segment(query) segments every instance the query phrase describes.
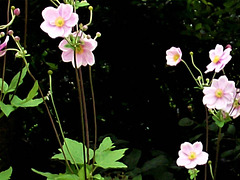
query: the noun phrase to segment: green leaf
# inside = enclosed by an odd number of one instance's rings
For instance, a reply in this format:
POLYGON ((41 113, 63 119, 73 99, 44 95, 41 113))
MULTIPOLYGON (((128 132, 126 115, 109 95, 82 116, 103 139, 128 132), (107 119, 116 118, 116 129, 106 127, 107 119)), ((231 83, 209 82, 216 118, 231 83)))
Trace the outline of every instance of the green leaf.
POLYGON ((4 104, 1 100, 0 102, 0 108, 4 114, 8 117, 10 114, 10 113, 14 111, 15 109, 12 105, 8 104, 4 104))
POLYGON ((8 167, 10 168, 6 170, 1 172, 0 175, 0 179, 3 180, 9 180, 11 176, 12 172, 12 167, 8 167))
POLYGON ((101 167, 105 169, 112 168, 127 168, 127 166, 123 163, 117 161, 120 159, 124 156, 124 154, 127 149, 128 148, 116 150, 110 150, 115 147, 112 142, 110 138, 108 137, 106 137, 100 145, 98 149, 96 150, 96 154, 95 158, 96 162, 96 166, 101 167))
POLYGON ((75 6, 77 10, 78 8, 88 6, 89 4, 86 0, 82 0, 81 2, 77 0, 75 3, 75 6))
POLYGON ((58 65, 54 63, 46 62, 46 64, 51 68, 49 69, 56 70, 58 69, 58 65))
POLYGON ((37 79, 34 83, 34 85, 28 94, 27 99, 26 97, 26 101, 28 101, 32 99, 37 95, 38 87, 38 83, 37 79))
POLYGON ((25 76, 27 71, 27 67, 25 66, 22 70, 22 75, 21 72, 19 72, 15 75, 11 81, 11 82, 8 88, 7 92, 11 92, 15 91, 18 81, 19 81, 19 84, 17 85, 21 85, 23 82, 23 80, 25 76), (20 75, 20 73, 21 74, 21 78, 20 75), (20 80, 19 78, 20 77, 20 80))
POLYGON ((18 107, 35 107, 42 103, 43 101, 43 99, 41 98, 35 99, 31 99, 27 101, 26 100, 26 99, 23 100, 19 98, 19 97, 15 95, 12 100, 11 103, 13 106, 18 107))
POLYGON ((142 175, 141 174, 137 176, 132 179, 133 180, 142 180, 142 175))
POLYGON ((3 91, 2 88, 2 78, 0 78, 0 91, 4 92, 2 93, 7 93, 8 88, 8 84, 4 81, 3 86, 3 91))
MULTIPOLYGON (((65 153, 67 160, 69 160, 73 165, 74 163, 74 162, 78 164, 84 164, 83 144, 71 139, 65 138, 65 143, 64 141, 63 149, 65 153), (68 151, 69 148, 69 152, 68 151), (70 152, 70 154, 68 153, 70 152)), ((52 159, 55 159, 64 160, 64 157, 62 152, 61 151, 61 149, 59 149, 60 153, 53 156, 52 159)), ((90 161, 93 157, 93 150, 91 149, 89 149, 89 155, 90 161)), ((85 146, 85 152, 86 162, 87 160, 87 149, 85 146)))
POLYGON ((47 180, 79 180, 79 177, 77 175, 73 174, 54 174, 47 172, 41 172, 36 170, 32 168, 32 171, 36 173, 45 177, 47 177, 47 180))
POLYGON ((99 174, 97 174, 93 176, 94 179, 99 180, 104 180, 104 178, 99 174))
POLYGON ((178 123, 179 126, 184 126, 182 127, 190 126, 194 124, 194 121, 186 117, 181 119, 180 119, 178 123))

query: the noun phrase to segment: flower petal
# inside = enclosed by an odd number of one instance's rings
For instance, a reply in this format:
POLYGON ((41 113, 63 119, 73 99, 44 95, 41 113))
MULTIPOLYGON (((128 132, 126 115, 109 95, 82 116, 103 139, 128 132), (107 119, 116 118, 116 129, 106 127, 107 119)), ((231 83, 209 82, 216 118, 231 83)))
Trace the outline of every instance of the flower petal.
POLYGON ((68 4, 65 4, 61 3, 58 8, 57 10, 59 14, 64 20, 68 20, 71 16, 73 12, 73 8, 72 5, 68 4))

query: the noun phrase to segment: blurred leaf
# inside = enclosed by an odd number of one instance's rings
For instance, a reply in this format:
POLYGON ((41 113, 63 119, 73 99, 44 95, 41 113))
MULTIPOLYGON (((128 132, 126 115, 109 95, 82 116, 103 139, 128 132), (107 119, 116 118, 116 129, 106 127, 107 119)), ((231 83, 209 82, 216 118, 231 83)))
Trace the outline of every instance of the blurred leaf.
POLYGON ((47 62, 46 63, 50 68, 52 70, 57 70, 58 68, 58 64, 47 62))
POLYGON ((32 99, 37 95, 38 87, 38 83, 37 79, 34 83, 33 87, 32 88, 28 94, 26 100, 27 101, 31 100, 32 99))
POLYGON ((87 1, 83 0, 81 2, 77 0, 75 3, 76 9, 79 9, 77 8, 88 6, 89 4, 87 1))
POLYGON ((137 165, 141 157, 142 151, 138 149, 133 149, 128 155, 124 157, 124 161, 127 165, 129 170, 131 170, 137 167, 137 165))
POLYGON ((227 129, 227 133, 232 134, 230 135, 234 135, 236 133, 236 129, 234 125, 233 124, 229 124, 228 128, 227 129))
POLYGON ((157 168, 159 166, 168 165, 168 160, 164 155, 160 155, 144 163, 143 167, 142 168, 142 172, 145 172, 150 170, 153 169, 157 168))
POLYGON ((190 126, 194 124, 194 121, 186 117, 181 119, 180 119, 178 123, 179 126, 184 126, 182 127, 189 126, 190 126))
POLYGON ((203 134, 204 133, 201 133, 189 139, 190 142, 193 142, 199 139, 203 134))
POLYGON ((11 176, 12 172, 12 167, 10 167, 10 168, 4 171, 0 172, 0 179, 3 180, 9 180, 11 176))
POLYGON ((137 175, 139 176, 134 177, 132 180, 142 180, 142 175, 137 175))

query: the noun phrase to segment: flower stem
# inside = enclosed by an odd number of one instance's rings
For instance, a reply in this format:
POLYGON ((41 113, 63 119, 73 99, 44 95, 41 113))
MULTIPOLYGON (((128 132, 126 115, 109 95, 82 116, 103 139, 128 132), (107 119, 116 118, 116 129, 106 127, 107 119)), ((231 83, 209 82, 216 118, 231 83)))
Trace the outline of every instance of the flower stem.
POLYGON ((202 84, 201 84, 200 84, 202 88, 202 85, 203 83, 204 85, 204 80, 203 75, 200 69, 195 65, 193 57, 193 52, 190 52, 191 59, 192 63, 196 70, 198 70, 200 74, 202 82, 202 84))
MULTIPOLYGON (((208 148, 209 140, 208 135, 209 137, 209 124, 208 120, 209 116, 208 115, 208 110, 206 106, 204 106, 205 108, 205 114, 206 128, 206 152, 208 152, 208 148)), ((205 165, 204 180, 207 180, 207 165, 205 165)))
POLYGON ((49 80, 50 92, 50 96, 53 107, 57 120, 57 122, 59 126, 60 131, 64 141, 64 143, 69 154, 71 158, 74 163, 75 166, 78 171, 79 169, 69 149, 67 143, 65 139, 65 137, 62 127, 60 119, 56 108, 53 96, 52 85, 52 77, 50 73, 49 75, 49 80))
POLYGON ((193 74, 191 70, 187 64, 184 60, 181 60, 185 65, 189 71, 195 81, 200 88, 201 86, 198 81, 193 74))
POLYGON ((221 139, 221 132, 222 128, 220 126, 219 129, 217 142, 216 153, 215 163, 214 174, 214 180, 216 180, 217 169, 219 156, 220 145, 221 139))
POLYGON ((89 68, 89 78, 91 91, 92 99, 93 110, 94 126, 94 149, 93 162, 93 166, 95 163, 95 154, 97 143, 97 125, 96 112, 95 99, 93 86, 92 77, 92 70, 90 65, 89 68))

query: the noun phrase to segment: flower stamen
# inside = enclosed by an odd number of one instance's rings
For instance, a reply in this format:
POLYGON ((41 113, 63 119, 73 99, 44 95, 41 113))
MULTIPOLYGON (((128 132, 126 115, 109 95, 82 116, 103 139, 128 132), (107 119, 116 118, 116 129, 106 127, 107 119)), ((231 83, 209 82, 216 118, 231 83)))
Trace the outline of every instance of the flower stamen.
POLYGON ((58 17, 57 19, 56 17, 55 24, 57 27, 62 27, 63 26, 65 22, 63 18, 62 17, 58 17))

